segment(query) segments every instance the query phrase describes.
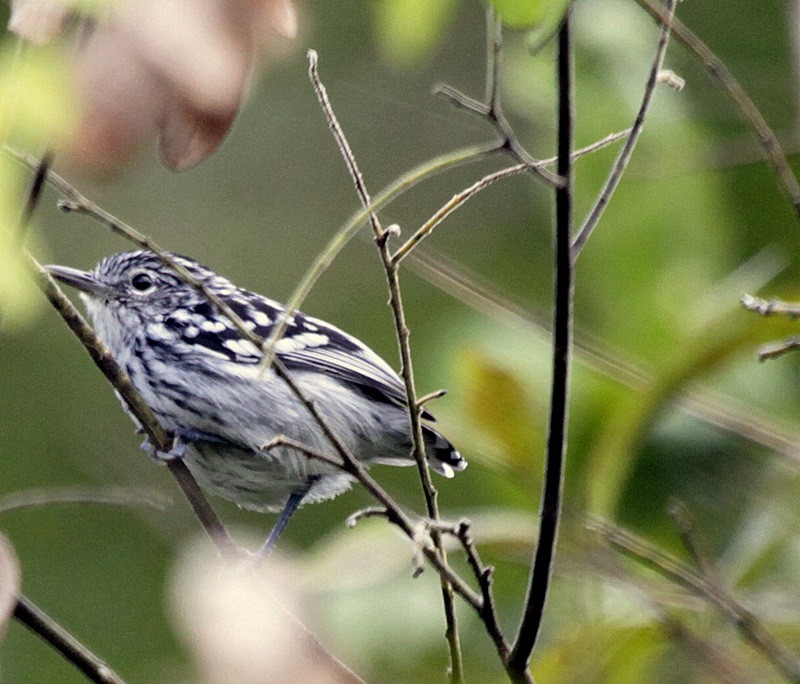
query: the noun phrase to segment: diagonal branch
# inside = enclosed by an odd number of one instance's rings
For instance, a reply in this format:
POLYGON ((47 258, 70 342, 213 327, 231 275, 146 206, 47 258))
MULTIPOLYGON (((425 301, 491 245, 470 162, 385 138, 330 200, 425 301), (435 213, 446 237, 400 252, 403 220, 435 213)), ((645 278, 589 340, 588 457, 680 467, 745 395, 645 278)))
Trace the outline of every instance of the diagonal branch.
POLYGON ((800 185, 776 136, 769 126, 758 108, 732 73, 699 37, 677 18, 670 19, 666 8, 653 0, 635 0, 638 5, 663 24, 670 23, 675 40, 685 46, 703 65, 708 74, 734 103, 742 116, 753 129, 757 143, 761 146, 766 158, 776 175, 780 184, 793 206, 795 212, 800 219, 800 185))
POLYGON ((574 260, 578 256, 594 230, 619 183, 629 162, 642 131, 658 81, 658 77, 662 67, 668 43, 677 0, 668 0, 666 17, 662 27, 656 52, 646 84, 642 101, 630 134, 613 165, 604 187, 583 223, 574 240, 572 250, 574 260))
POLYGON ((85 675, 88 680, 97 684, 124 684, 123 680, 103 661, 25 596, 20 594, 14 610, 14 618, 50 645, 81 672, 85 675))

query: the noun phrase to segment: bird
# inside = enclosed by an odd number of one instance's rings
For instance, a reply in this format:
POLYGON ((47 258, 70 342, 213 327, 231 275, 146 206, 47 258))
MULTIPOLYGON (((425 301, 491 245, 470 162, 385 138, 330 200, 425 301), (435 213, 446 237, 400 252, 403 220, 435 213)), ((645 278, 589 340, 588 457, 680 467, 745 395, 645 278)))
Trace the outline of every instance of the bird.
MULTIPOLYGON (((302 505, 331 499, 350 488, 353 477, 341 469, 286 444, 265 450, 264 446, 280 437, 319 452, 332 453, 332 445, 308 410, 273 369, 263 370, 262 352, 192 284, 188 283, 154 253, 143 250, 109 255, 88 272, 57 264, 45 267, 57 281, 77 289, 96 332, 166 430, 176 437, 177 449, 162 458, 180 456, 202 489, 249 509, 280 514, 260 553, 268 556, 292 515, 302 505)), ((275 346, 275 354, 307 398, 311 400, 350 454, 365 464, 413 465, 410 420, 404 383, 387 362, 359 340, 328 323, 298 311, 288 317, 285 332, 275 346)), ((167 259, 181 266, 235 312, 253 333, 266 340, 286 312, 285 305, 239 287, 191 258, 168 252, 167 259)), ((449 478, 468 464, 447 438, 428 424, 423 423, 424 446, 431 469, 449 478)), ((425 408, 421 417, 428 422, 436 420, 425 408)))

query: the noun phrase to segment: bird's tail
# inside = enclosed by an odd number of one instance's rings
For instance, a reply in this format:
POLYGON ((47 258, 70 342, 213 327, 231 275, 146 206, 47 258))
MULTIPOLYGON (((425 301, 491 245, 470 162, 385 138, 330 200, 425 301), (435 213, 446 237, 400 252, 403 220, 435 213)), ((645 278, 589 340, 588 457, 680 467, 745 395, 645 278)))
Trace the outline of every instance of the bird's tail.
POLYGON ((467 466, 467 462, 449 441, 436 431, 428 426, 423 424, 422 429, 431 468, 448 478, 452 478, 456 471, 463 471, 467 466))

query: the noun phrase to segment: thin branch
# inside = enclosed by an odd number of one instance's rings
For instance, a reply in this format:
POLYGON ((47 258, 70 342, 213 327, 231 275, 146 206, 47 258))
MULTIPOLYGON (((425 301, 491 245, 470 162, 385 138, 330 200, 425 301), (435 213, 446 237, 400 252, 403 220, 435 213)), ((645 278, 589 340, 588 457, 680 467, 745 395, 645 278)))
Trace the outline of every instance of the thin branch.
MULTIPOLYGON (((500 137, 499 149, 505 151, 520 163, 525 165, 527 170, 553 187, 558 187, 561 182, 559 178, 545 169, 542 164, 525 150, 506 118, 496 98, 492 98, 494 106, 475 100, 446 84, 439 84, 433 90, 434 94, 443 96, 453 105, 460 109, 476 115, 487 121, 493 126, 500 137)), ((493 88, 497 88, 498 84, 496 79, 493 88)))
MULTIPOLYGON (((404 380, 411 432, 412 455, 417 465, 428 515, 434 522, 439 520, 437 492, 431 480, 421 422, 421 406, 417 399, 409 340, 409 331, 405 318, 397 266, 393 262, 388 243, 392 231, 383 229, 375 211, 370 210, 370 219, 390 290, 390 301, 393 313, 401 359, 401 375, 404 380)), ((326 89, 318 74, 318 59, 315 51, 310 50, 308 54, 309 64, 309 75, 322 110, 353 180, 363 208, 370 209, 372 202, 364 180, 348 142, 331 106, 326 89)), ((441 590, 446 623, 446 638, 449 646, 451 683, 462 684, 464 680, 462 655, 455 610, 453 590, 445 578, 441 577, 441 590)), ((436 551, 446 563, 446 554, 438 532, 433 530, 431 536, 436 551)))
POLYGON ((361 520, 369 518, 378 517, 390 520, 389 513, 386 508, 378 507, 368 507, 356 511, 349 516, 346 521, 346 525, 349 529, 355 527, 361 520))
POLYGON ((751 311, 753 311, 765 317, 772 316, 780 316, 792 319, 796 319, 800 318, 800 304, 776 299, 767 300, 747 294, 743 294, 740 300, 743 307, 751 311))
POLYGON ((688 508, 682 501, 676 499, 671 502, 668 508, 668 512, 680 536, 684 546, 702 575, 711 584, 718 587, 723 587, 722 575, 718 567, 711 557, 705 550, 704 545, 697 531, 694 521, 688 508))
POLYGON ((618 185, 630 159, 643 128, 644 124, 661 72, 668 42, 677 0, 667 0, 667 14, 660 33, 658 45, 645 88, 643 98, 629 137, 611 169, 605 185, 577 234, 573 243, 573 258, 577 258, 591 235, 618 185))
POLYGON ((323 462, 343 470, 344 466, 344 462, 321 452, 301 442, 287 437, 283 435, 279 435, 261 447, 261 451, 270 451, 276 448, 285 447, 296 449, 310 458, 323 462))
MULTIPOLYGON (((757 313, 765 317, 772 316, 780 316, 792 319, 800 318, 800 304, 782 301, 777 299, 767 300, 744 293, 740 300, 744 308, 757 313)), ((757 353, 760 361, 776 358, 800 348, 800 337, 792 336, 783 341, 762 345, 757 353)))
POLYGON ((439 524, 439 529, 454 536, 459 542, 466 553, 467 561, 478 580, 483 600, 481 615, 488 634, 493 641, 503 663, 507 662, 510 647, 504 636, 500 625, 492 588, 494 568, 483 564, 471 533, 471 524, 469 520, 463 519, 454 525, 439 524))
POLYGON ((662 24, 670 23, 675 40, 685 46, 703 65, 710 76, 735 104, 741 115, 754 130, 757 143, 762 147, 767 160, 777 177, 780 184, 793 206, 795 212, 800 218, 800 185, 789 164, 781 145, 759 110, 735 77, 725 65, 694 32, 676 18, 669 19, 668 11, 658 3, 651 0, 636 0, 637 4, 662 24))
POLYGON ((597 532, 615 549, 655 571, 667 579, 681 586, 710 603, 738 630, 743 639, 759 652, 789 681, 800 682, 800 660, 777 640, 764 626, 758 618, 731 595, 711 583, 692 568, 625 529, 600 521, 592 521, 589 525, 590 529, 597 532))
POLYGON ((558 35, 557 73, 558 91, 558 155, 557 172, 563 183, 556 189, 555 210, 553 360, 550 409, 546 453, 546 462, 541 504, 538 541, 531 568, 526 602, 515 641, 508 658, 507 669, 513 682, 530 682, 529 663, 538 638, 551 579, 560 515, 567 441, 569 384, 572 337, 573 277, 573 261, 571 253, 572 217, 573 74, 569 8, 558 35))
MULTIPOLYGON (((392 257, 393 263, 398 264, 421 242, 432 233, 434 229, 456 210, 464 204, 476 194, 498 180, 527 170, 528 166, 524 164, 518 164, 487 175, 469 187, 456 194, 416 231, 396 250, 392 257)), ((576 151, 572 155, 573 160, 596 151, 624 138, 630 134, 631 128, 607 136, 588 146, 576 151)), ((537 166, 544 167, 556 163, 557 157, 538 161, 537 166)))
POLYGON ((81 672, 91 681, 100 684, 124 684, 123 680, 102 660, 95 655, 85 646, 33 603, 25 595, 20 595, 14 610, 14 618, 50 645, 81 672))

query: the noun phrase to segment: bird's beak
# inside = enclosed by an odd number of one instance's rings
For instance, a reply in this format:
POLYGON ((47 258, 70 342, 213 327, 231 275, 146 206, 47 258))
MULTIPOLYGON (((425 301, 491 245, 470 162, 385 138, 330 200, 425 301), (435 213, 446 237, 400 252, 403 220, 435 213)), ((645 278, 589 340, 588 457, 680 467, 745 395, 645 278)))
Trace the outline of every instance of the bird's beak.
POLYGON ((47 265, 45 268, 53 278, 86 294, 101 297, 111 295, 111 289, 106 285, 98 281, 91 273, 68 267, 57 265, 47 265))

